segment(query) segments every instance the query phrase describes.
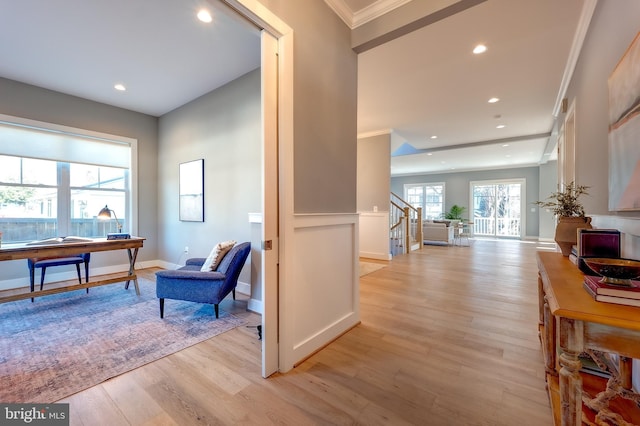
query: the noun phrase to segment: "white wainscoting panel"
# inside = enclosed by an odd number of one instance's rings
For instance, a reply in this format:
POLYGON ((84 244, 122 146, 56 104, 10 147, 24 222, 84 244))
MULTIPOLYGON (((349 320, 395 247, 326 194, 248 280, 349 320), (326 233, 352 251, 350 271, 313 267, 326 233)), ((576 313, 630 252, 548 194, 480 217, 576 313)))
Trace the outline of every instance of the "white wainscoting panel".
POLYGON ((287 347, 285 359, 281 359, 280 371, 286 371, 351 328, 359 323, 358 230, 358 214, 315 214, 313 215, 295 215, 294 238, 294 259, 289 259, 292 269, 291 282, 281 290, 281 299, 286 308, 281 311, 281 325, 286 331, 280 334, 287 337, 284 343, 287 347))
POLYGON ((382 212, 360 212, 359 217, 359 257, 383 260, 391 260, 392 257, 390 253, 389 240, 389 211, 382 212))

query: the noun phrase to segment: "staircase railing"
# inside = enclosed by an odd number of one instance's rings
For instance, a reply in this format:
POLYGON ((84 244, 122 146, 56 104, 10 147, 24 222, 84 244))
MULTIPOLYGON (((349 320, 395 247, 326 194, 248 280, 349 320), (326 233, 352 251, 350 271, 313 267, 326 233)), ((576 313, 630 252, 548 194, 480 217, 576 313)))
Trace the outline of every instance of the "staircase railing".
POLYGON ((422 209, 413 207, 395 193, 391 192, 390 207, 390 232, 391 248, 392 254, 407 253, 412 250, 422 247, 422 209))
POLYGON ((394 255, 406 253, 407 242, 406 235, 406 229, 405 225, 406 221, 405 213, 403 208, 392 200, 390 203, 390 229, 389 233, 390 239, 390 246, 391 254, 394 255))

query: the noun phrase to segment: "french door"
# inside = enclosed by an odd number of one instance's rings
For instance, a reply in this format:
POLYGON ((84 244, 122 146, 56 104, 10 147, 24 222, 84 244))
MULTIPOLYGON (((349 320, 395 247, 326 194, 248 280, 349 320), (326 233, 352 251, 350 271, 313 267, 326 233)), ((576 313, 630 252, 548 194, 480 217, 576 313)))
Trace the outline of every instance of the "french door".
POLYGON ((476 236, 515 238, 522 238, 524 226, 522 214, 523 210, 525 180, 517 180, 485 181, 471 182, 471 188, 473 212, 473 231, 476 236))

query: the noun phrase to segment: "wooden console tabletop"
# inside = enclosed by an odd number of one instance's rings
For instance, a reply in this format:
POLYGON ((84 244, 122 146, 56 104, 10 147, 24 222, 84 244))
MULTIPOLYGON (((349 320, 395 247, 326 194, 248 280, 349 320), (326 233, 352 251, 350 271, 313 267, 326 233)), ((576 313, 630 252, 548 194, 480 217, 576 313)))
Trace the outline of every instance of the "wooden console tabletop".
POLYGON ((129 261, 129 271, 123 275, 103 280, 92 280, 86 283, 55 288, 0 297, 0 303, 53 294, 80 289, 88 288, 126 281, 125 288, 128 288, 130 281, 134 281, 136 294, 140 295, 135 268, 135 263, 139 247, 143 247, 144 238, 138 237, 131 237, 130 239, 110 240, 103 238, 97 238, 91 241, 81 242, 73 242, 44 245, 12 244, 3 244, 0 248, 0 261, 45 257, 63 257, 91 252, 109 251, 127 249, 129 261))
MULTIPOLYGON (((537 252, 537 259, 539 271, 540 332, 548 380, 555 380, 559 385, 559 407, 553 406, 556 424, 567 425, 582 425, 582 381, 580 370, 582 366, 578 356, 584 351, 589 349, 617 354, 620 356, 620 374, 624 376, 623 387, 631 389, 631 358, 640 358, 640 308, 595 301, 583 288, 584 274, 572 263, 559 253, 537 252), (556 345, 563 351, 556 360, 556 345)), ((554 384, 548 383, 550 391, 554 384)), ((554 403, 552 394, 552 407, 554 403)))

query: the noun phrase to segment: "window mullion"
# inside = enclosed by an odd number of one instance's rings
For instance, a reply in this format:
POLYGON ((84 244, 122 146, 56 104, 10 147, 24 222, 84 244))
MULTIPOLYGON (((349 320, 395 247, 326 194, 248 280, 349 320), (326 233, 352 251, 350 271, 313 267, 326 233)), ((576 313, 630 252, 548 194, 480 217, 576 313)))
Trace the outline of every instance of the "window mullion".
POLYGON ((57 218, 58 228, 58 236, 66 236, 70 234, 71 224, 71 217, 70 206, 71 202, 70 183, 70 171, 69 163, 57 162, 58 194, 57 218))

